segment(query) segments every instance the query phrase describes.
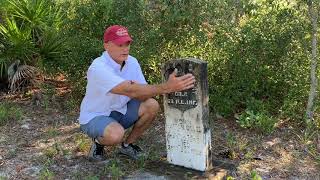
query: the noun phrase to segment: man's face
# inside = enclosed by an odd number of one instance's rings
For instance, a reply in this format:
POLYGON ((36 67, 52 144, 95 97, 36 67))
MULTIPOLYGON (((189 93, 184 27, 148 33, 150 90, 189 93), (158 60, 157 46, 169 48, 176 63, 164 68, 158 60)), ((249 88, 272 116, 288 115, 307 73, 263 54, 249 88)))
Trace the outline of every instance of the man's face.
POLYGON ((126 44, 118 45, 116 44, 110 41, 106 43, 104 43, 104 47, 105 49, 112 58, 114 60, 119 64, 122 65, 122 63, 126 60, 127 60, 129 54, 130 46, 130 42, 124 43, 126 44))

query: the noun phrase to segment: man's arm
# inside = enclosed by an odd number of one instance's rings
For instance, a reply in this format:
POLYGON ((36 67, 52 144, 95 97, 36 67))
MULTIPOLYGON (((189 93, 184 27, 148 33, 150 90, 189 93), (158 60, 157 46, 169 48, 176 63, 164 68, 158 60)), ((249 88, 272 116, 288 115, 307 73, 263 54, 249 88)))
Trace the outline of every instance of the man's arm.
POLYGON ((149 98, 153 97, 157 95, 174 92, 177 91, 182 91, 194 87, 195 77, 191 74, 187 74, 183 76, 177 77, 176 76, 176 72, 174 71, 169 77, 168 81, 164 83, 155 85, 152 85, 138 84, 131 81, 125 81, 114 87, 111 91, 112 93, 117 94, 125 95, 129 97, 141 100, 145 100, 149 98))

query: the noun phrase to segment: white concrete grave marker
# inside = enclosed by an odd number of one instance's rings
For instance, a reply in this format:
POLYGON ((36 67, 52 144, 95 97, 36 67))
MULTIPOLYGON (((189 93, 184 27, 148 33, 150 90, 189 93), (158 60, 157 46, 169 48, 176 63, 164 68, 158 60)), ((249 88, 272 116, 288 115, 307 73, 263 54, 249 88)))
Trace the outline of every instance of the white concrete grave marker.
POLYGON ((171 93, 164 96, 164 106, 166 122, 165 128, 166 134, 167 159, 169 163, 186 167, 201 171, 209 170, 212 166, 211 153, 211 131, 209 125, 208 91, 207 72, 207 63, 201 60, 189 58, 190 59, 180 59, 167 62, 163 67, 162 72, 164 81, 166 81, 171 73, 176 69, 178 70, 177 77, 191 72, 196 78, 196 83, 194 88, 184 91, 171 93))

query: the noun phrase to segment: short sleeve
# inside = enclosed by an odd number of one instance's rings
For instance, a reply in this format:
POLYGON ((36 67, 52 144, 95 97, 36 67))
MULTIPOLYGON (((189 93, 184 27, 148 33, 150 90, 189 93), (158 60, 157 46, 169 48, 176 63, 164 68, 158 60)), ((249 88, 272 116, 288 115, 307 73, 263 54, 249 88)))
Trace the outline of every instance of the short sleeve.
POLYGON ((95 87, 95 91, 97 91, 100 93, 107 93, 113 88, 125 80, 119 76, 110 68, 103 66, 105 67, 92 66, 94 67, 90 67, 87 74, 88 83, 89 83, 91 87, 95 87))

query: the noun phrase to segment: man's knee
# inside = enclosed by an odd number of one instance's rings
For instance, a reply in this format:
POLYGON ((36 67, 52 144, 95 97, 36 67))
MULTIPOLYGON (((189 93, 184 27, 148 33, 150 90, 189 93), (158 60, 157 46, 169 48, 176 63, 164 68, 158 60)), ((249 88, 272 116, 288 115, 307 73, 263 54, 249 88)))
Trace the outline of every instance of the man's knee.
POLYGON ((160 107, 159 103, 154 99, 152 98, 150 98, 144 102, 145 109, 145 113, 147 113, 151 115, 157 115, 155 114, 159 111, 160 107))
POLYGON ((123 127, 118 123, 111 123, 105 128, 103 138, 102 136, 100 140, 99 138, 100 143, 102 143, 104 145, 113 145, 118 144, 122 141, 124 134, 125 131, 123 127))

